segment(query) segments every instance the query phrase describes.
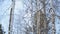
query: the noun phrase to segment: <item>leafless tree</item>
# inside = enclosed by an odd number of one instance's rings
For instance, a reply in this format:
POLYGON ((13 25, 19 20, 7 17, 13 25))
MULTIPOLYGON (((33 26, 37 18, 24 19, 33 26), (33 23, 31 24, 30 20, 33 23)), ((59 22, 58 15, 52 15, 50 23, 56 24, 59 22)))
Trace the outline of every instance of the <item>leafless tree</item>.
POLYGON ((14 15, 13 17, 14 12, 15 2, 15 0, 12 0, 11 8, 10 13, 9 25, 9 27, 8 34, 11 34, 12 32, 13 21, 14 15))

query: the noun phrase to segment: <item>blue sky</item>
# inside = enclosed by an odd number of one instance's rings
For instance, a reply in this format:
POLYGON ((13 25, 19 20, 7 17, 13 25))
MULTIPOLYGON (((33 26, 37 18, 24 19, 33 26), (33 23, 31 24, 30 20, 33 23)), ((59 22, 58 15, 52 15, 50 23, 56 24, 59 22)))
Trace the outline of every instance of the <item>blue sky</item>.
POLYGON ((1 3, 0 3, 0 22, 4 28, 4 31, 6 31, 6 34, 7 34, 7 31, 8 31, 8 21, 9 21, 9 9, 11 9, 9 8, 11 4, 11 0, 4 0, 5 1, 1 0, 1 3), (9 8, 9 9, 8 9, 9 8))
MULTIPOLYGON (((8 34, 7 30, 8 31, 8 24, 9 24, 9 13, 10 13, 10 7, 11 7, 11 4, 12 3, 11 0, 4 0, 4 3, 3 0, 0 0, 0 22, 3 26, 4 27, 4 31, 6 31, 6 34, 8 34)), ((21 0, 16 0, 15 10, 14 10, 15 11, 14 14, 20 14, 20 12, 23 13, 22 10, 23 9, 23 5, 21 0), (21 11, 19 12, 19 11, 21 11)), ((15 16, 15 17, 17 17, 15 16)))

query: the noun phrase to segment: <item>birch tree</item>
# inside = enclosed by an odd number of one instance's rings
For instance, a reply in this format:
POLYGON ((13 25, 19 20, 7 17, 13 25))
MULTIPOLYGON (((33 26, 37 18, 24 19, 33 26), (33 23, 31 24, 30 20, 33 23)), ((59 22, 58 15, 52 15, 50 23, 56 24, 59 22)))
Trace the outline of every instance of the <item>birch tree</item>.
POLYGON ((12 0, 11 8, 10 13, 9 25, 9 27, 8 34, 12 34, 12 30, 13 26, 12 28, 13 24, 13 20, 14 16, 13 16, 15 4, 15 0, 12 0))

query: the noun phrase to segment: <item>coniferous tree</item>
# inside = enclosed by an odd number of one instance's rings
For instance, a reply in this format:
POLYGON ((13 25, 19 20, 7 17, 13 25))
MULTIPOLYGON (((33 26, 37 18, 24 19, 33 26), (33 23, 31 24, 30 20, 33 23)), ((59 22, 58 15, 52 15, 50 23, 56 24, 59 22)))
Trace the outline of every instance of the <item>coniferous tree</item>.
POLYGON ((3 34, 2 25, 0 23, 0 34, 3 34))

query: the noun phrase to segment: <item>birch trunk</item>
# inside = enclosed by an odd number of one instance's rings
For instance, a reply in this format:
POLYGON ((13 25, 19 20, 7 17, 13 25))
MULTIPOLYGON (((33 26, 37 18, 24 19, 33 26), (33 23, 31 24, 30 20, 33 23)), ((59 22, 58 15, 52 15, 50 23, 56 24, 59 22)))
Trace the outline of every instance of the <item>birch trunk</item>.
POLYGON ((8 34, 12 34, 12 30, 13 20, 14 17, 13 16, 15 4, 15 0, 12 0, 12 3, 10 13, 9 25, 9 27, 8 34))

